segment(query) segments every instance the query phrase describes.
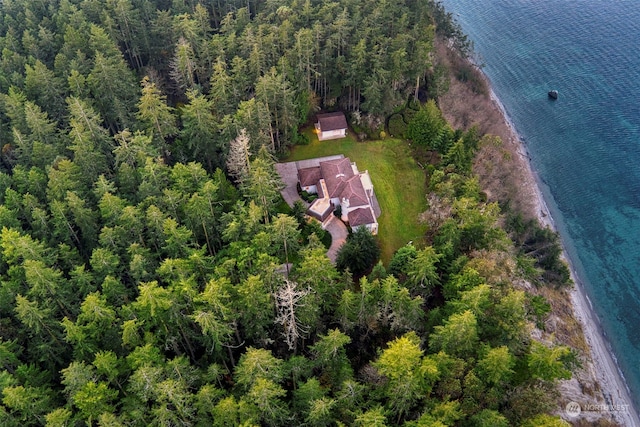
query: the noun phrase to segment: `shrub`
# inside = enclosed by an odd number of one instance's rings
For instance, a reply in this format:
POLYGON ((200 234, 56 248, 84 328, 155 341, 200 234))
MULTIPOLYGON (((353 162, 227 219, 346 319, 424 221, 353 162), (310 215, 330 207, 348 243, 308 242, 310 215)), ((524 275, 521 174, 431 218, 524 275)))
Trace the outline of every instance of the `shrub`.
POLYGON ((486 82, 479 68, 469 61, 465 60, 458 60, 454 65, 456 78, 460 81, 467 83, 473 92, 479 94, 487 94, 488 90, 486 82))
POLYGON ((305 222, 302 229, 302 235, 303 239, 307 242, 309 241, 309 237, 313 234, 318 238, 325 248, 329 248, 331 244, 331 237, 330 233, 323 229, 319 221, 312 219, 305 222))
POLYGON ((538 328, 544 330, 544 324, 548 314, 551 312, 551 306, 543 296, 535 295, 530 297, 529 301, 531 313, 530 313, 538 328))
POLYGON ((388 125, 389 134, 396 137, 405 138, 405 136, 407 125, 404 120, 402 114, 398 113, 390 117, 388 125))
POLYGON ((294 133, 293 144, 296 145, 307 145, 310 143, 310 139, 306 134, 300 133, 296 133, 295 135, 294 133))
POLYGON ((318 197, 318 195, 309 193, 306 191, 301 191, 300 194, 301 198, 306 201, 306 202, 311 203, 317 199, 318 197))

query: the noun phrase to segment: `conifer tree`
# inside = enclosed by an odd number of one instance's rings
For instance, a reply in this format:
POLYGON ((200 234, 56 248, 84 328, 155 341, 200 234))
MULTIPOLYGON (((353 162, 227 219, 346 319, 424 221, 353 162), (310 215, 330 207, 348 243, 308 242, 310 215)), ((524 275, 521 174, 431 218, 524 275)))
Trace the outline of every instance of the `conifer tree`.
POLYGON ((169 138, 177 133, 176 119, 173 113, 173 108, 168 105, 166 97, 160 90, 155 83, 150 81, 149 77, 145 76, 142 81, 142 95, 138 103, 138 117, 146 126, 146 130, 153 135, 154 141, 158 147, 166 147, 169 138))

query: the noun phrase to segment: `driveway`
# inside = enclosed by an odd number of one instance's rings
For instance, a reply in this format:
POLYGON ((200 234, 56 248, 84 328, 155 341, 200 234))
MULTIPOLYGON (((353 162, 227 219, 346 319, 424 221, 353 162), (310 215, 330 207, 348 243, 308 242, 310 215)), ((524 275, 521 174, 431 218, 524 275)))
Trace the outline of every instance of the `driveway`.
MULTIPOLYGON (((280 175, 285 187, 281 192, 284 199, 289 206, 293 207, 295 200, 302 200, 299 196, 297 191, 298 175, 296 162, 289 162, 287 163, 275 163, 276 170, 280 175)), ((307 207, 309 204, 303 201, 307 207)))
POLYGON ((348 230, 344 223, 338 218, 333 215, 331 215, 329 220, 325 223, 324 228, 331 234, 332 240, 331 245, 327 252, 327 255, 331 261, 335 264, 337 258, 337 254, 340 248, 345 242, 348 235, 348 230))

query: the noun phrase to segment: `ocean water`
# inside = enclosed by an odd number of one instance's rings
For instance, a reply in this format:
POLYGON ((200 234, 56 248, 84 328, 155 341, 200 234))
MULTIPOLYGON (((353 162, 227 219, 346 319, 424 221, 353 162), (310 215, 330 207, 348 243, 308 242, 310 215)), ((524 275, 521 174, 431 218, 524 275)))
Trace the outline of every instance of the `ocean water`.
POLYGON ((446 9, 451 12, 474 43, 478 59, 515 127, 524 140, 542 185, 542 189, 580 282, 586 290, 630 389, 637 409, 640 402, 640 0, 443 0, 446 9), (552 89, 560 91, 557 101, 548 100, 547 92, 552 89))

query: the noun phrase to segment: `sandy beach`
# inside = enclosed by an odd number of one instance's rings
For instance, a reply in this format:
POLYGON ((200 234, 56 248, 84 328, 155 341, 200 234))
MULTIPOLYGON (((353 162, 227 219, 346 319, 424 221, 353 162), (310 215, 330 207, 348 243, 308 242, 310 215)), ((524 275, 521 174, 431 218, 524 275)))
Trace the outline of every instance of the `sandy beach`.
MULTIPOLYGON (((489 96, 474 93, 466 86, 451 78, 450 90, 438 100, 446 119, 454 126, 466 128, 474 124, 484 133, 501 137, 503 150, 510 154, 502 157, 496 153, 478 153, 486 158, 478 162, 476 173, 481 176, 481 186, 487 188, 489 199, 498 200, 508 198, 517 198, 512 205, 527 215, 537 217, 540 223, 557 231, 553 218, 543 196, 537 176, 532 167, 526 147, 510 121, 507 113, 487 82, 489 96), (484 168, 483 164, 494 164, 498 162, 500 167, 484 168)), ((574 318, 579 322, 590 353, 585 355, 586 361, 578 377, 560 384, 562 398, 556 413, 568 421, 579 421, 591 423, 601 418, 610 420, 621 426, 640 427, 640 420, 637 409, 633 407, 629 391, 594 312, 569 257, 565 251, 564 256, 569 265, 575 285, 569 292, 574 318), (585 389, 591 389, 582 382, 598 383, 591 393, 584 393, 585 389)), ((447 49, 441 45, 439 49, 447 49)))

